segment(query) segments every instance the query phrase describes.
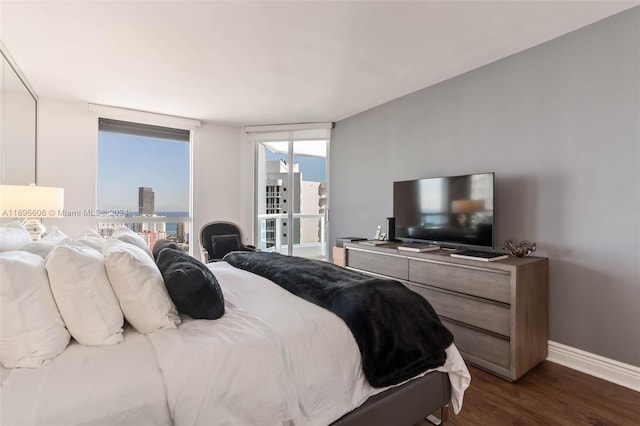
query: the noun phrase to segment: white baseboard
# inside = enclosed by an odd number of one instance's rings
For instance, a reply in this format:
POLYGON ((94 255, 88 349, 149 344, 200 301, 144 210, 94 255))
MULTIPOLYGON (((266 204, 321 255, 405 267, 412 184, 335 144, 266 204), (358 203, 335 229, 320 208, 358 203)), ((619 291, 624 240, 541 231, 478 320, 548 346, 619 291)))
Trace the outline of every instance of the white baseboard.
POLYGON ((552 341, 548 341, 548 355, 547 360, 570 368, 634 390, 640 392, 640 367, 635 366, 623 363, 584 351, 552 341))

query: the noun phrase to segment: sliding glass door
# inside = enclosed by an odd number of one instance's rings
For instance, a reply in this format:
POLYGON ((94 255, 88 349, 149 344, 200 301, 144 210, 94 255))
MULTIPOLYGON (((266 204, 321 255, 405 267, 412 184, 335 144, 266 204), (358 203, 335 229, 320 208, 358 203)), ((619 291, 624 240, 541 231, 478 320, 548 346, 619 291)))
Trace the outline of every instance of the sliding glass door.
POLYGON ((327 224, 328 212, 327 158, 328 140, 283 140, 279 141, 260 142, 256 144, 256 212, 257 246, 264 251, 275 251, 285 254, 322 259, 326 259, 328 228, 327 224))

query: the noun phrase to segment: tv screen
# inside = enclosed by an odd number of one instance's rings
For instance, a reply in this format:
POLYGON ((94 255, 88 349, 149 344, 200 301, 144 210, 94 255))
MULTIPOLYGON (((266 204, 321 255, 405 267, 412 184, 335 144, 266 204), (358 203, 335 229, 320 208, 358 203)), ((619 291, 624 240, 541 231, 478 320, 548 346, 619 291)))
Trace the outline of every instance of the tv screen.
POLYGON ((397 239, 407 242, 433 242, 442 246, 490 248, 494 247, 494 173, 483 173, 458 176, 428 178, 393 182, 393 209, 396 227, 395 231, 397 239))

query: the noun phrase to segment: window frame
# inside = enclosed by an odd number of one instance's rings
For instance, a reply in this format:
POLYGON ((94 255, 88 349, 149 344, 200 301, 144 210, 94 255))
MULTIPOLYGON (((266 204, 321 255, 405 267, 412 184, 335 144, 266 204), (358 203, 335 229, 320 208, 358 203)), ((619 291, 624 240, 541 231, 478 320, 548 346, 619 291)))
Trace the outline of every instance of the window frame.
MULTIPOLYGON (((303 136, 299 134, 296 136, 296 131, 289 131, 286 138, 282 138, 281 142, 286 142, 288 145, 287 164, 294 164, 295 152, 295 144, 307 141, 312 141, 321 140, 325 141, 326 163, 326 206, 322 220, 322 229, 323 235, 320 240, 325 242, 322 248, 322 259, 329 259, 328 246, 330 197, 330 153, 331 137, 329 129, 324 136, 303 136)), ((259 248, 260 242, 260 220, 258 211, 260 203, 259 197, 261 192, 259 188, 260 178, 259 168, 260 158, 259 152, 261 143, 271 141, 275 138, 266 136, 262 140, 258 132, 251 141, 254 145, 254 185, 253 189, 254 197, 253 217, 254 235, 254 245, 259 248)), ((288 171, 288 187, 293 189, 294 181, 294 176, 293 169, 288 171)), ((290 208, 287 213, 287 223, 293 223, 293 217, 294 213, 290 208)), ((294 255, 294 244, 287 244, 287 255, 294 255)), ((314 130, 306 126, 305 131, 314 130)), ((268 126, 255 126, 263 128, 268 126)))
MULTIPOLYGON (((98 151, 97 146, 99 139, 99 118, 114 120, 125 121, 145 125, 177 129, 189 131, 189 182, 188 222, 189 224, 189 254, 193 255, 194 251, 199 243, 199 238, 194 233, 194 215, 195 207, 194 190, 195 160, 198 131, 202 124, 199 120, 166 115, 95 104, 89 104, 89 111, 95 115, 96 154, 95 161, 96 169, 94 185, 96 189, 94 203, 97 211, 98 185, 97 179, 98 175, 97 171, 98 165, 98 151)), ((94 225, 100 222, 96 216, 94 225)))

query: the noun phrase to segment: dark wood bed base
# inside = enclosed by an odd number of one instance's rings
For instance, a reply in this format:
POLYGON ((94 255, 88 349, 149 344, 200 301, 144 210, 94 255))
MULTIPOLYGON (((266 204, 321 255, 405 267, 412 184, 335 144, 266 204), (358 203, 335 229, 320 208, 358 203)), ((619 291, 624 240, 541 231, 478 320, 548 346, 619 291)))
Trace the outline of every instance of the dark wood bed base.
POLYGON ((442 408, 440 420, 445 421, 447 409, 451 396, 451 385, 447 374, 435 371, 420 378, 370 397, 365 403, 356 409, 346 414, 330 426, 412 426, 442 408))

